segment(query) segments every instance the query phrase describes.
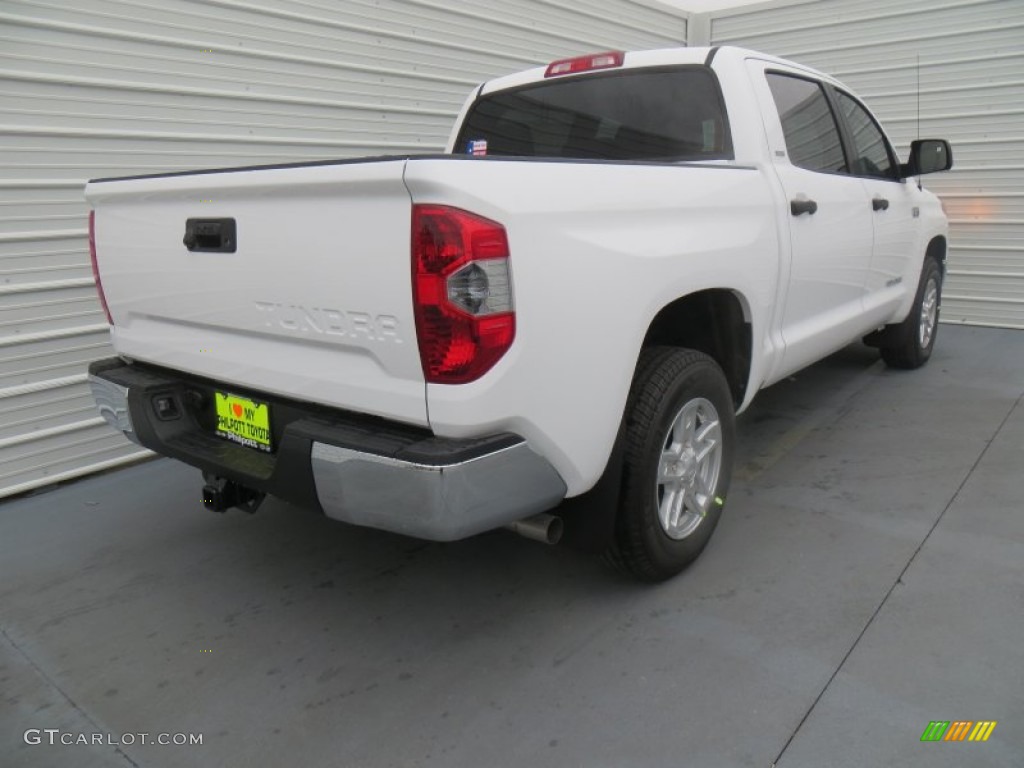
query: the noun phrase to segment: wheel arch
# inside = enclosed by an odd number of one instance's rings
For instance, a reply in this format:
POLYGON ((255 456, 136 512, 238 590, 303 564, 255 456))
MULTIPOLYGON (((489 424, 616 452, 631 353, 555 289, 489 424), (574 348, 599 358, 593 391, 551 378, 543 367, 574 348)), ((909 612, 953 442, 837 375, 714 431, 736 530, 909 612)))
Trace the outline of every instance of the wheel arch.
MULTIPOLYGON (((639 364, 643 349, 654 346, 669 346, 693 349, 703 352, 716 361, 725 374, 735 406, 739 407, 747 393, 751 369, 753 346, 752 312, 746 298, 736 290, 712 287, 679 297, 659 308, 648 325, 633 368, 639 364)), ((556 512, 565 522, 564 544, 590 552, 603 552, 613 537, 620 495, 624 447, 624 434, 621 424, 608 461, 600 479, 590 491, 562 502, 556 512)), ((631 381, 637 372, 633 369, 630 374, 631 381)))
POLYGON ((935 260, 939 266, 942 277, 945 278, 947 271, 947 241, 945 235, 936 235, 928 243, 925 253, 925 258, 931 258, 935 260))
POLYGON ((736 407, 740 406, 747 392, 751 370, 753 346, 752 314, 748 303, 742 293, 726 288, 713 288, 699 291, 677 298, 660 309, 651 320, 642 343, 642 348, 653 346, 671 346, 698 350, 712 357, 724 371, 736 407))

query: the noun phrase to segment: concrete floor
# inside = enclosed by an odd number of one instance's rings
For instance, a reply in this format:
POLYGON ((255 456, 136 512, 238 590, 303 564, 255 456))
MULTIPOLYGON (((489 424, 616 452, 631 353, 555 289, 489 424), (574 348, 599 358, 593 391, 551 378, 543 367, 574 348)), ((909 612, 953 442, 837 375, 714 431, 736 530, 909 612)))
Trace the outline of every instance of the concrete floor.
POLYGON ((200 509, 198 472, 163 459, 0 504, 0 763, 6 766, 538 766, 783 766, 1022 766, 1024 754, 1024 332, 942 326, 935 356, 925 370, 888 372, 870 350, 856 345, 764 393, 740 422, 741 451, 733 490, 719 529, 701 560, 681 577, 655 588, 626 582, 589 557, 496 533, 451 545, 429 544, 337 524, 279 502, 269 502, 253 518, 239 512, 217 516, 200 509), (77 733, 202 733, 202 746, 72 746, 23 744, 29 727, 77 733), (988 743, 920 743, 931 720, 997 720, 988 743))

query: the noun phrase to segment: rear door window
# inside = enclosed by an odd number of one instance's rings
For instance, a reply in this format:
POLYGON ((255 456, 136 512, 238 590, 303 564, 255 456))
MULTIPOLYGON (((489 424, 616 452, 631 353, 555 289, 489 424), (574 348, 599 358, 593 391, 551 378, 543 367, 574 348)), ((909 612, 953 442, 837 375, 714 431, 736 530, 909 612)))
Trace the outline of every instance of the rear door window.
POLYGON ((733 155, 726 117, 716 77, 706 67, 689 67, 670 70, 632 70, 554 80, 484 96, 475 103, 465 120, 454 152, 482 155, 619 160, 669 161, 703 159, 731 159, 733 155))
POLYGON ((793 165, 812 171, 825 172, 847 172, 847 165, 836 120, 820 84, 806 79, 776 73, 767 73, 767 79, 780 119, 790 161, 793 165))

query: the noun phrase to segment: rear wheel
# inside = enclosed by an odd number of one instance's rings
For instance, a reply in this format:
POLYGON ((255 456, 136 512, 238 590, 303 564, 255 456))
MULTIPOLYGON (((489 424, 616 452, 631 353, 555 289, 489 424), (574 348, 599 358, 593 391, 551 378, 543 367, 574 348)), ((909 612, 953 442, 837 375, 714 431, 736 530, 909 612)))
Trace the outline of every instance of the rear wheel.
POLYGON ((713 359, 698 351, 654 346, 642 352, 627 406, 622 489, 614 541, 608 557, 616 567, 644 580, 661 581, 679 573, 699 556, 710 538, 721 514, 731 474, 735 428, 733 402, 725 376, 713 359))
POLYGON ((900 324, 887 329, 880 346, 881 356, 888 366, 901 369, 915 369, 925 364, 931 355, 937 334, 942 277, 940 267, 933 258, 927 258, 924 263, 914 304, 907 318, 900 324))

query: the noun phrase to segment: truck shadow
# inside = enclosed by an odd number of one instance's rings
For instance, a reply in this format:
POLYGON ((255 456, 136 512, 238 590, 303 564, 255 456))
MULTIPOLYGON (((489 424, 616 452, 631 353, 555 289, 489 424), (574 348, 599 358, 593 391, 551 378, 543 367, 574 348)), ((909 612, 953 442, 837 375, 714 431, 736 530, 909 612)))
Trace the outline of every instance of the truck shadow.
MULTIPOLYGON (((324 600, 339 593, 350 599, 363 595, 378 595, 407 588, 426 601, 441 594, 478 594, 486 583, 494 596, 540 584, 564 583, 584 590, 617 587, 630 593, 634 587, 602 564, 597 558, 562 547, 550 548, 500 530, 455 543, 432 543, 336 523, 276 500, 268 500, 243 534, 252 538, 233 567, 262 573, 290 589, 311 589, 324 600)), ((883 370, 876 351, 858 344, 846 348, 815 365, 759 393, 753 405, 737 420, 738 446, 733 482, 749 486, 806 436, 841 413, 845 404, 883 370)))
MULTIPOLYGON (((493 532, 461 542, 442 544, 418 541, 399 536, 323 520, 320 516, 273 499, 267 501, 257 516, 280 519, 280 527, 275 524, 270 541, 299 540, 304 532, 307 545, 323 551, 327 560, 336 564, 335 569, 322 565, 310 575, 338 586, 351 578, 362 584, 375 579, 392 579, 411 567, 416 568, 428 561, 452 560, 462 582, 477 568, 487 571, 498 561, 505 576, 514 577, 519 567, 529 572, 549 568, 559 569, 559 561, 570 560, 564 566, 585 571, 591 570, 574 556, 564 557, 565 549, 534 544, 507 532, 493 532)), ((795 446, 797 441, 842 411, 844 405, 884 369, 876 351, 856 343, 759 393, 751 407, 737 419, 738 444, 734 472, 741 481, 748 482, 780 458, 781 453, 795 446)))
POLYGON ((759 392, 753 403, 737 420, 737 449, 733 480, 749 482, 779 460, 809 434, 840 414, 852 398, 886 369, 876 350, 857 343, 848 346, 829 357, 759 392))

